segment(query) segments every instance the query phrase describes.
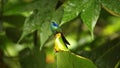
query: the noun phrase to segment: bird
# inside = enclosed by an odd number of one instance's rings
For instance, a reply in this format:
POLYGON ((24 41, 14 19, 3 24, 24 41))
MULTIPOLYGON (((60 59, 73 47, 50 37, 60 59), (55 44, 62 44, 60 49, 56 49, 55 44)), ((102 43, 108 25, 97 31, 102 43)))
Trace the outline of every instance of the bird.
POLYGON ((63 51, 69 51, 68 46, 66 46, 71 44, 66 40, 66 39, 59 26, 56 22, 52 22, 51 25, 51 29, 55 37, 55 44, 54 48, 56 52, 63 51))

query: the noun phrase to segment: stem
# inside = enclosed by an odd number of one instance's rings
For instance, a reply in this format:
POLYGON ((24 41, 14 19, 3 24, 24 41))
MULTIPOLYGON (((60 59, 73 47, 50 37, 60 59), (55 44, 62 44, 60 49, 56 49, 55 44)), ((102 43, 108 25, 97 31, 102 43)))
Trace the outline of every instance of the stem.
POLYGON ((38 42, 39 41, 38 38, 38 31, 36 31, 38 30, 34 31, 34 35, 33 40, 34 38, 34 44, 35 48, 38 48, 39 47, 38 42))

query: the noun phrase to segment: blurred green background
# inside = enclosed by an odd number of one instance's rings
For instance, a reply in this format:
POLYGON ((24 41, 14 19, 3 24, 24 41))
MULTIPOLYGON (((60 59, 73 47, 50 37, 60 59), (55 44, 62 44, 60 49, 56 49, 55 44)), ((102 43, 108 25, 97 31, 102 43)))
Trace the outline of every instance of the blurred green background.
MULTIPOLYGON (((29 34, 25 34, 24 38, 21 39, 19 43, 18 42, 18 41, 21 37, 23 32, 26 19, 27 18, 31 15, 34 8, 36 7, 40 10, 37 12, 41 11, 45 12, 43 11, 47 9, 52 6, 46 7, 47 3, 44 5, 40 5, 39 7, 39 2, 37 2, 41 0, 0 0, 0 48, 0 68, 55 68, 56 65, 55 61, 54 42, 54 37, 51 33, 49 37, 46 36, 47 32, 46 32, 49 27, 49 21, 42 26, 46 28, 40 29, 38 29, 43 27, 38 24, 37 25, 39 26, 33 27, 31 26, 36 24, 30 24, 26 23, 30 25, 25 29, 33 29, 29 31, 25 31, 29 34), (44 31, 42 35, 40 31, 44 31), (44 8, 44 9, 40 7, 41 6, 45 7, 44 8), (42 39, 44 43, 40 42, 42 39), (42 46, 42 50, 40 50, 41 45, 42 46), (45 42, 43 38, 47 39, 45 40, 45 42)), ((71 45, 67 47, 71 50, 70 51, 76 54, 87 58, 93 61, 98 68, 120 68, 120 17, 113 13, 111 14, 104 9, 102 8, 100 12, 100 15, 97 21, 96 25, 94 29, 94 38, 93 40, 91 34, 90 30, 87 26, 87 25, 83 23, 82 19, 77 16, 76 17, 60 26, 67 39, 70 43, 71 45)), ((42 15, 42 12, 36 14, 40 15, 40 18, 36 15, 32 15, 35 16, 30 18, 29 22, 46 22, 45 20, 49 20, 49 16, 50 14, 45 15, 47 16, 42 15), (36 18, 45 19, 41 21, 36 18)), ((57 6, 61 6, 61 3, 67 1, 61 0, 55 3, 60 5, 57 6)), ((62 12, 58 12, 58 13, 63 14, 62 12)), ((44 0, 40 1, 44 3, 44 0)), ((56 17, 52 19, 56 20, 56 17)), ((52 1, 50 0, 47 2, 52 1)), ((60 16, 59 14, 58 17, 60 16)), ((58 22, 59 24, 59 19, 58 22)), ((49 31, 48 34, 50 33, 49 31)))

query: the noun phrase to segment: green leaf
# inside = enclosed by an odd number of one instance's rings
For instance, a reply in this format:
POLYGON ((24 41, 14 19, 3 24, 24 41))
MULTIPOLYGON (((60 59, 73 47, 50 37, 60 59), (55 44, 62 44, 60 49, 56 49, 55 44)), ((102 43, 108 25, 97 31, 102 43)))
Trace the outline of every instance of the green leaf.
MULTIPOLYGON (((39 0, 41 1, 37 1, 40 2, 39 4, 37 3, 39 5, 34 7, 36 8, 34 8, 35 10, 34 9, 33 14, 26 19, 23 29, 23 33, 19 41, 25 37, 27 35, 31 33, 36 30, 41 30, 45 27, 46 28, 47 27, 48 28, 50 27, 44 26, 43 26, 45 22, 49 23, 52 21, 50 21, 52 18, 53 12, 56 10, 54 9, 57 1, 55 0, 56 1, 50 0, 47 1, 43 0, 39 0), (39 6, 39 8, 37 7, 39 6)), ((40 42, 43 43, 45 42, 40 42)), ((47 25, 49 25, 48 23, 47 25)))
POLYGON ((37 10, 34 10, 33 14, 32 14, 28 17, 26 18, 23 28, 23 32, 18 42, 19 42, 27 35, 35 31, 38 27, 39 26, 41 25, 41 22, 39 22, 40 17, 38 16, 39 14, 37 10))
POLYGON ((53 34, 52 33, 50 29, 50 22, 49 21, 44 23, 43 23, 41 27, 41 29, 40 33, 41 31, 40 36, 40 44, 41 42, 40 50, 41 50, 44 44, 45 44, 48 39, 49 41, 49 37, 53 34))
POLYGON ((90 60, 80 56, 74 54, 68 51, 61 51, 63 52, 59 52, 55 55, 57 55, 57 68, 97 68, 92 62, 91 60, 90 62, 90 60))
POLYGON ((102 6, 109 12, 114 15, 119 16, 120 16, 120 7, 119 9, 120 5, 120 1, 118 0, 101 0, 102 6))
POLYGON ((62 24, 63 24, 71 20, 77 16, 78 16, 81 11, 83 8, 83 6, 86 2, 86 0, 68 0, 64 5, 64 13, 62 21, 61 25, 62 24))
POLYGON ((83 11, 82 9, 81 17, 83 21, 83 23, 84 23, 89 27, 87 28, 91 31, 92 37, 93 35, 94 28, 98 19, 100 12, 101 7, 100 6, 99 2, 96 0, 89 0, 85 5, 83 11))
POLYGON ((53 16, 52 20, 56 22, 58 24, 60 24, 63 17, 63 13, 64 13, 63 7, 58 8, 53 14, 53 16))

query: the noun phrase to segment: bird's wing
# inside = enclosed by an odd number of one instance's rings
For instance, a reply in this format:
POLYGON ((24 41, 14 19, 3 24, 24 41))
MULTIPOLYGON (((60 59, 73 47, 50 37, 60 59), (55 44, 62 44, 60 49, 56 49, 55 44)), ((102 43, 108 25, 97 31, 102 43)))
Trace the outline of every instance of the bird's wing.
POLYGON ((66 39, 62 33, 61 32, 63 42, 66 44, 70 45, 70 44, 66 39))

